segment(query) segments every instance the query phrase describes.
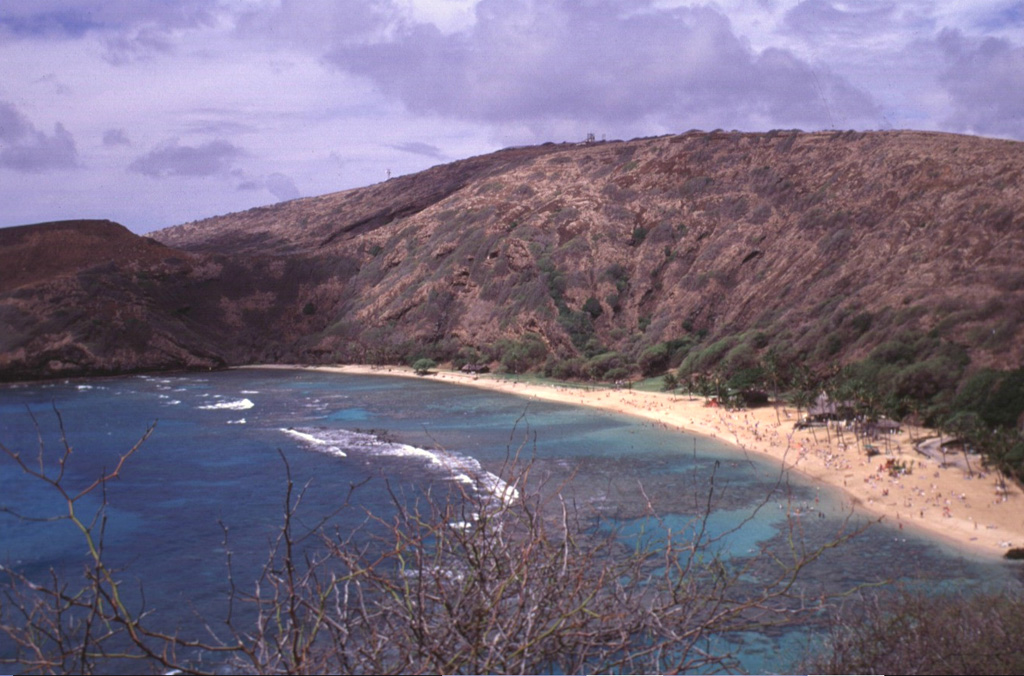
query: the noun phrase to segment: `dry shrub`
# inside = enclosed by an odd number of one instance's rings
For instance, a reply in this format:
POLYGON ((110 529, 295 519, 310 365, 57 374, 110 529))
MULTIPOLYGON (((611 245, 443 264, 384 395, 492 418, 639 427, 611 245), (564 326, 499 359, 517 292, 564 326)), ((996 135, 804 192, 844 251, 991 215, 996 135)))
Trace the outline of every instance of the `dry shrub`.
MULTIPOLYGON (((157 630, 152 616, 123 599, 120 574, 104 560, 103 532, 107 511, 106 499, 94 515, 79 514, 80 497, 101 493, 143 444, 145 437, 123 455, 115 469, 74 495, 65 490, 62 473, 47 474, 43 460, 0 446, 14 466, 49 486, 81 533, 90 560, 81 580, 31 580, 10 568, 0 628, 13 655, 5 660, 20 672, 63 673, 129 672, 232 673, 478 673, 683 672, 733 670, 740 666, 721 637, 769 630, 819 617, 831 598, 807 602, 796 583, 799 572, 825 552, 856 536, 864 527, 850 529, 818 547, 790 538, 787 547, 740 558, 722 554, 722 541, 747 523, 715 536, 707 526, 716 498, 715 475, 694 483, 703 509, 679 535, 661 524, 642 490, 655 535, 626 543, 614 533, 599 529, 574 507, 564 488, 531 475, 536 464, 511 448, 496 491, 478 492, 448 481, 449 490, 412 497, 392 492, 396 516, 366 515, 365 525, 353 533, 331 533, 324 523, 304 527, 295 514, 303 495, 288 473, 281 528, 257 581, 231 578, 230 546, 225 536, 231 594, 227 618, 198 618, 195 626, 172 634, 157 630)), ((339 509, 359 509, 357 486, 339 509)), ((72 457, 66 437, 60 467, 72 457)))
POLYGON ((806 673, 848 674, 887 673, 916 674, 1024 674, 1024 652, 1020 651, 1019 639, 1024 631, 1024 600, 1019 595, 989 594, 930 596, 918 591, 904 591, 896 594, 875 597, 850 612, 842 613, 833 619, 829 640, 824 650, 805 665, 806 673))

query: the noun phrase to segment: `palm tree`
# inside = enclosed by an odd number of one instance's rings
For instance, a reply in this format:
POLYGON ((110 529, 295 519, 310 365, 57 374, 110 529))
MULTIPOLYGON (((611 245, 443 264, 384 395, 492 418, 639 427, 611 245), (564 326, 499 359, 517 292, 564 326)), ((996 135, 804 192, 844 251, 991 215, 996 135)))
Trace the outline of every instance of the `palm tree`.
POLYGON ((820 390, 820 387, 810 370, 805 364, 801 363, 796 367, 790 380, 790 386, 791 390, 790 399, 792 403, 796 406, 798 421, 800 418, 801 410, 805 408, 809 408, 820 390))
POLYGON ((772 399, 776 414, 778 424, 781 425, 781 419, 779 411, 779 386, 780 382, 784 376, 783 369, 778 353, 773 346, 764 355, 761 360, 761 367, 766 377, 772 388, 772 399))
POLYGON ((1008 456, 1013 446, 1013 440, 1004 430, 982 427, 977 432, 976 440, 977 448, 982 454, 984 467, 996 470, 1000 496, 1005 498, 1006 488, 1006 475, 1008 471, 1008 456))
POLYGON ((946 420, 946 428, 956 436, 960 438, 962 442, 961 446, 969 476, 973 476, 973 471, 970 465, 968 453, 968 446, 980 446, 979 441, 986 441, 990 439, 991 433, 982 422, 977 414, 972 412, 957 412, 946 420))

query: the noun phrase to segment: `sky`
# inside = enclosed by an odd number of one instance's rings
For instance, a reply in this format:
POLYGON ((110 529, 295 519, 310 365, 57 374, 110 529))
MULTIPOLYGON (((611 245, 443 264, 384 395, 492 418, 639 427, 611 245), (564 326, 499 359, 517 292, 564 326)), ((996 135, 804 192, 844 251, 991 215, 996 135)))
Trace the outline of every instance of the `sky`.
POLYGON ((704 130, 921 129, 1024 140, 1024 0, 731 0, 697 3, 680 0, 0 0, 0 227, 63 219, 108 218, 138 233, 280 201, 349 189, 510 146, 597 138, 611 140, 704 130))

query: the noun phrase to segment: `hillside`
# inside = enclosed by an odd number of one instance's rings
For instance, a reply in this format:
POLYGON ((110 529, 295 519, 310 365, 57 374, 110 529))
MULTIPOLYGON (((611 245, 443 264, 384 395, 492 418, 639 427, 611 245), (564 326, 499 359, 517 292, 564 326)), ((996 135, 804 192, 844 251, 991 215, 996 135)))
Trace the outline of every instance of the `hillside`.
MULTIPOLYGON (((268 361, 403 361, 419 356, 502 361, 508 369, 543 368, 558 375, 601 378, 682 367, 690 373, 719 369, 732 374, 762 364, 765 355, 821 373, 868 358, 899 371, 910 394, 930 397, 982 368, 1017 369, 1024 361, 1024 143, 933 133, 775 131, 761 134, 716 132, 592 144, 556 144, 504 150, 362 188, 230 214, 153 233, 151 238, 169 248, 161 260, 143 247, 108 264, 106 271, 65 272, 79 264, 61 253, 43 270, 4 277, 0 319, 18 326, 0 344, 0 369, 6 379, 68 372, 37 357, 42 333, 55 345, 63 340, 54 323, 59 312, 75 314, 73 337, 115 372, 118 364, 103 356, 119 349, 116 324, 108 343, 83 338, 82 323, 131 314, 204 364, 268 361), (104 275, 101 287, 121 300, 108 308, 86 281, 104 275)), ((25 259, 25 250, 0 239, 0 262, 25 259)), ((176 364, 195 366, 180 354, 176 364)))
POLYGON ((306 288, 304 297, 328 314, 325 329, 304 337, 294 349, 354 359, 352 342, 377 343, 370 330, 386 328, 390 341, 438 342, 448 338, 481 348, 528 331, 538 333, 550 353, 575 356, 594 337, 606 348, 632 353, 662 341, 700 334, 703 341, 759 330, 775 344, 815 363, 860 358, 897 331, 932 332, 968 348, 973 365, 1002 367, 1020 364, 1024 351, 1024 190, 1024 144, 935 133, 792 133, 745 134, 716 132, 588 145, 552 145, 497 153, 365 188, 226 216, 155 233, 159 241, 201 252, 271 251, 298 255, 337 266, 328 283, 306 288))
POLYGON ((107 221, 66 221, 3 229, 0 237, 0 380, 13 380, 70 375, 88 375, 174 368, 211 368, 225 365, 202 328, 191 324, 175 307, 183 281, 196 274, 199 257, 170 249, 147 238, 138 237, 120 225, 107 221))
POLYGON ((0 269, 0 294, 24 285, 47 281, 113 261, 154 262, 168 255, 166 248, 153 241, 135 236, 121 225, 108 221, 94 221, 84 220, 48 223, 0 229, 0 249, 4 257, 4 264, 0 269))

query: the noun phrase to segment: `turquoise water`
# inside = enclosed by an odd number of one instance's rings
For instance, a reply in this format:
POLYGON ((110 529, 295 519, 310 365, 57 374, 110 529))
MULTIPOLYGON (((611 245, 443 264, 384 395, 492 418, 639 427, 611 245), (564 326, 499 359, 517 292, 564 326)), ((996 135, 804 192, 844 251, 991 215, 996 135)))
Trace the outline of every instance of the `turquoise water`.
MULTIPOLYGON (((778 467, 709 439, 681 435, 632 418, 441 383, 431 380, 325 374, 308 371, 241 370, 211 374, 86 380, 0 387, 0 444, 34 458, 40 437, 46 450, 43 463, 53 472, 62 447, 57 410, 73 450, 66 466, 68 485, 84 487, 155 424, 154 432, 108 490, 107 557, 126 569, 125 578, 144 585, 147 606, 165 627, 194 627, 195 615, 222 616, 227 592, 225 553, 230 548, 237 581, 257 576, 281 520, 286 461, 296 484, 307 487, 299 517, 307 524, 337 509, 353 484, 362 484, 352 499, 373 513, 387 515, 394 509, 387 487, 412 493, 459 478, 480 491, 495 491, 502 466, 516 450, 535 458, 534 477, 550 477, 550 486, 575 473, 567 491, 582 511, 625 542, 660 536, 689 537, 707 502, 713 480, 712 513, 705 524, 727 556, 743 557, 767 546, 784 547, 794 528, 799 542, 811 547, 833 538, 850 515, 841 495, 780 474, 778 467), (660 519, 646 518, 648 498, 660 519)), ((931 541, 878 525, 807 569, 801 579, 809 594, 890 579, 955 589, 980 584, 1013 585, 1017 568, 965 558, 931 541)), ((38 576, 52 567, 73 576, 84 561, 81 537, 68 523, 25 522, 0 513, 0 562, 38 576)), ((4 456, 2 506, 36 518, 59 515, 64 508, 51 488, 28 478, 4 456)), ((745 636, 743 664, 748 671, 783 671, 806 643, 799 635, 745 636)), ((99 496, 86 496, 78 508, 87 515, 99 506, 99 496)), ((356 523, 343 514, 331 524, 343 531, 356 523)))

